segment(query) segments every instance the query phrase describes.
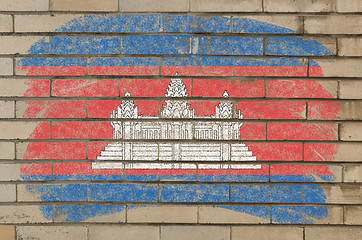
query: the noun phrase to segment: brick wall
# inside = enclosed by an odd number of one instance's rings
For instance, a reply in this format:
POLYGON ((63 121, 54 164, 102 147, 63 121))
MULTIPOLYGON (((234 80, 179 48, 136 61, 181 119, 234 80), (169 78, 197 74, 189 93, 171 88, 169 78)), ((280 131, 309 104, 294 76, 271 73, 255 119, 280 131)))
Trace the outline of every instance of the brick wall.
POLYGON ((362 2, 357 0, 87 0, 0 0, 0 240, 21 239, 234 239, 320 239, 362 239, 362 112, 362 37, 362 2), (161 126, 177 123, 193 124, 190 138, 177 138, 178 131, 168 137, 150 137, 139 131, 133 138, 115 138, 111 121, 161 126), (217 139, 197 134, 195 125, 242 124, 239 139, 217 139), (125 102, 134 103, 143 119, 120 117, 116 120, 109 115, 125 102), (184 103, 196 115, 164 117, 167 101, 180 107, 184 103), (210 118, 223 103, 232 105, 231 117, 210 118), (171 79, 185 91, 182 96, 168 96, 172 83, 171 79), (133 155, 126 157, 126 149, 133 155), (229 98, 222 97, 226 90, 229 98), (165 157, 169 150, 172 157, 165 157), (236 155, 241 150, 245 155, 236 155))

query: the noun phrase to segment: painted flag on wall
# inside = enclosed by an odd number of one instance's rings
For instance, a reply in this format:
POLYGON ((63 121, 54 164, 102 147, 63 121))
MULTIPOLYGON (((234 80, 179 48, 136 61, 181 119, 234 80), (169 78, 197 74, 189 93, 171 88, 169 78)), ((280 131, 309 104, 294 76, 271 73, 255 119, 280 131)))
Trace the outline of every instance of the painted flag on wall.
POLYGON ((22 118, 45 118, 36 124, 27 141, 20 144, 22 151, 21 158, 38 162, 21 166, 23 180, 35 182, 26 185, 25 191, 44 202, 68 202, 54 207, 46 205, 40 209, 46 217, 63 217, 72 222, 85 221, 97 216, 149 208, 157 208, 167 204, 186 203, 177 207, 193 206, 214 207, 278 223, 316 223, 328 217, 329 207, 321 205, 326 202, 326 195, 320 183, 339 181, 339 166, 329 167, 317 161, 333 159, 339 147, 332 142, 337 139, 337 124, 305 120, 331 120, 339 113, 339 105, 307 100, 313 98, 335 98, 334 93, 329 92, 328 82, 309 77, 323 77, 323 70, 311 57, 332 54, 331 50, 314 40, 293 37, 293 30, 248 18, 234 17, 232 23, 229 17, 198 17, 186 15, 155 15, 91 15, 75 19, 55 32, 118 33, 132 33, 120 35, 108 34, 100 36, 55 36, 35 43, 28 51, 33 56, 17 59, 17 74, 29 76, 25 97, 37 97, 25 103, 22 118), (232 33, 252 33, 252 37, 232 33), (56 57, 40 56, 55 53, 56 57), (39 97, 51 97, 43 101, 39 97), (332 141, 327 144, 318 141, 332 141), (37 160, 46 160, 43 164, 37 160))

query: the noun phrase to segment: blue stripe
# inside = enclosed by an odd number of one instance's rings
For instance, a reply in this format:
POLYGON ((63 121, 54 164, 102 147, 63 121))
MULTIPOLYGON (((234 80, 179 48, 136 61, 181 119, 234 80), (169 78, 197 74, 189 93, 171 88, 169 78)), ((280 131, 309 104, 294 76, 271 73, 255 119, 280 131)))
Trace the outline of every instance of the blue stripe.
POLYGON ((52 180, 52 175, 21 175, 21 178, 26 181, 37 181, 48 180, 52 180))
POLYGON ((209 17, 207 16, 200 17, 187 15, 174 15, 169 14, 165 15, 160 15, 160 23, 159 32, 176 33, 191 33, 195 32, 196 33, 200 32, 209 33, 227 33, 231 32, 231 22, 230 17, 216 16, 209 17))
POLYGON ((197 52, 193 52, 194 54, 217 55, 263 55, 263 38, 257 37, 199 37, 198 39, 194 38, 192 42, 193 44, 192 49, 197 49, 197 52))
POLYGON ((47 39, 43 38, 42 39, 31 45, 31 46, 27 53, 30 54, 49 54, 50 50, 50 43, 45 40, 47 39))
POLYGON ((297 33, 297 32, 287 28, 282 27, 272 24, 264 22, 251 19, 249 19, 241 17, 233 17, 233 32, 236 33, 263 33, 280 34, 297 33))
POLYGON ((118 213, 121 212, 125 211, 126 206, 120 205, 103 205, 93 204, 91 205, 69 205, 55 206, 54 211, 54 219, 57 220, 57 218, 61 218, 61 221, 70 222, 83 222, 89 219, 89 218, 118 213))
POLYGON ((303 187, 303 203, 323 203, 325 202, 327 198, 325 193, 321 186, 316 184, 304 184, 303 187))
POLYGON ((190 37, 183 35, 145 35, 143 36, 126 36, 122 37, 122 53, 125 54, 190 54, 190 37))
POLYGON ((328 208, 325 206, 278 206, 276 207, 272 207, 272 223, 295 224, 311 224, 315 223, 315 220, 321 220, 328 216, 328 208))
MULTIPOLYGON (((310 60, 309 63, 310 66, 319 67, 320 65, 314 60, 310 60)), ((329 60, 329 62, 333 63, 335 61, 333 60, 329 60)))
POLYGON ((308 62, 308 59, 304 58, 289 58, 285 57, 277 58, 269 57, 271 58, 261 58, 241 57, 235 57, 235 66, 307 66, 308 62))
POLYGON ((118 57, 110 58, 104 58, 101 57, 97 58, 91 58, 89 65, 90 66, 159 66, 159 60, 156 58, 136 58, 138 57, 132 58, 116 58, 118 57))
POLYGON ((232 181, 249 182, 265 182, 269 181, 269 176, 267 175, 198 175, 198 179, 199 181, 214 182, 228 182, 232 181))
POLYGON ((120 37, 52 37, 50 41, 51 45, 51 53, 58 54, 111 54, 120 53, 120 49, 121 41, 120 37))
POLYGON ((122 180, 124 179, 123 175, 54 175, 54 180, 122 180))
POLYGON ((86 16, 86 32, 118 32, 141 33, 156 33, 158 30, 158 15, 121 15, 117 14, 113 15, 105 14, 100 15, 90 15, 86 16))
POLYGON ((30 185, 26 185, 26 189, 31 193, 40 195, 42 201, 87 201, 87 185, 85 184, 61 184, 43 185, 35 184, 37 185, 28 184, 30 185))
POLYGON ((207 56, 193 56, 191 57, 166 57, 162 58, 162 66, 233 66, 233 57, 221 56, 223 57, 207 56))
POLYGON ((328 49, 321 44, 314 40, 306 40, 302 38, 290 37, 275 37, 271 38, 267 38, 266 40, 265 53, 268 55, 284 55, 307 56, 318 56, 333 55, 332 51, 328 49))
POLYGON ((70 21, 59 28, 56 29, 55 32, 84 32, 85 26, 85 19, 82 15, 82 17, 77 18, 70 21))
POLYGON ((179 185, 173 184, 175 185, 161 185, 161 192, 160 201, 163 202, 229 202, 229 185, 179 185))
POLYGON ((89 184, 89 201, 116 201, 145 202, 157 202, 158 198, 158 187, 155 185, 133 184, 89 184))
POLYGON ((21 58, 17 63, 18 66, 67 66, 86 66, 86 58, 21 58))
POLYGON ((302 185, 294 185, 284 184, 268 185, 258 184, 252 185, 231 185, 231 202, 250 203, 302 203, 302 185))
POLYGON ((274 182, 316 182, 320 180, 321 179, 327 182, 331 182, 335 180, 336 179, 335 176, 331 175, 271 175, 271 181, 274 182))
POLYGON ((126 175, 125 178, 129 181, 196 181, 196 175, 126 175))

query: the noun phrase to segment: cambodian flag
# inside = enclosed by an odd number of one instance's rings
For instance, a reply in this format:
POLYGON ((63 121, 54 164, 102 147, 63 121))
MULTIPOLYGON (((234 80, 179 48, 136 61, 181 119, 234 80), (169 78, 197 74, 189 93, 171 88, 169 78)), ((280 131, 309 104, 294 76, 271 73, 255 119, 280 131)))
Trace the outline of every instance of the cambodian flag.
MULTIPOLYGON (((310 98, 334 98, 324 83, 307 77, 323 76, 323 69, 313 60, 313 56, 332 55, 331 51, 316 41, 293 37, 294 31, 265 22, 238 17, 213 17, 198 17, 186 15, 155 15, 90 15, 73 20, 55 32, 126 33, 130 34, 99 36, 55 36, 50 38, 50 43, 42 40, 34 44, 29 51, 32 56, 22 58, 17 61, 17 74, 30 76, 24 96, 37 98, 26 103, 22 118, 42 118, 29 136, 29 140, 21 144, 20 158, 37 162, 22 165, 21 176, 24 181, 30 181, 23 190, 44 202, 55 203, 55 208, 45 205, 41 209, 45 217, 64 218, 71 222, 89 221, 92 217, 166 206, 211 208, 215 206, 226 211, 258 218, 262 222, 289 223, 315 223, 328 218, 329 207, 321 205, 328 199, 320 183, 340 181, 340 167, 330 168, 316 161, 329 161, 338 150, 337 144, 318 142, 337 140, 337 126, 330 123, 309 122, 301 120, 313 120, 312 106, 318 107, 319 102, 306 100, 310 98), (139 126, 158 121, 172 122, 172 118, 163 120, 160 115, 168 105, 167 101, 184 106, 195 116, 175 119, 178 123, 200 121, 199 127, 202 134, 202 122, 213 121, 243 123, 238 129, 238 139, 225 139, 193 136, 180 139, 140 135, 130 138, 117 138, 112 121, 111 114, 128 101, 132 106, 130 114, 137 108, 136 118, 118 118, 118 122, 139 122, 139 126), (173 80, 182 79, 182 86, 178 88, 184 95, 166 97, 173 80), (230 104, 231 118, 216 119, 216 109, 228 109, 221 104, 230 104), (56 54, 56 57, 44 57, 40 54, 56 54), (53 97, 48 100, 39 100, 40 97, 53 97), (86 205, 71 204, 83 201, 86 205), (236 33, 250 33, 247 37, 236 33), (236 117, 239 110, 243 118, 236 117), (38 160, 48 161, 41 164, 38 160)), ((334 105, 318 109, 319 119, 328 119, 339 113, 339 106, 334 105)), ((132 135, 138 131, 135 125, 132 135)), ((210 133, 220 135, 220 131, 210 133)))

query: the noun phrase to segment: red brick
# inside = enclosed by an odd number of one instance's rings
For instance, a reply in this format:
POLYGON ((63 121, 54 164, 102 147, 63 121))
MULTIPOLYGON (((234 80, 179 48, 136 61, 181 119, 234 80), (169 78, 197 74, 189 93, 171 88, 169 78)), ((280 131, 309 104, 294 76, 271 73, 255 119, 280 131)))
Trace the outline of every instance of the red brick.
MULTIPOLYGON (((166 90, 170 82, 170 79, 120 79, 120 97, 124 96, 127 91, 131 94, 131 97, 164 97, 167 92, 166 90)), ((187 91, 188 96, 192 95, 191 94, 191 79, 182 79, 184 84, 187 91)))
POLYGON ((324 81, 306 80, 270 80, 266 82, 266 96, 273 98, 335 98, 337 89, 337 83, 333 81, 331 82, 324 81))
POLYGON ((313 120, 335 120, 337 117, 340 109, 340 105, 338 102, 334 101, 308 101, 308 119, 313 120))
POLYGON ((192 96, 199 97, 199 96, 204 97, 222 97, 223 93, 227 91, 230 97, 265 97, 264 84, 264 80, 242 80, 238 79, 234 80, 227 80, 205 79, 193 79, 192 96))
POLYGON ((24 81, 26 82, 25 83, 28 87, 28 88, 24 94, 24 97, 46 97, 50 96, 50 80, 44 79, 28 79, 24 81))
POLYGON ((53 81, 52 87, 52 91, 51 95, 61 97, 114 97, 119 96, 118 85, 118 80, 89 80, 67 79, 58 79, 53 81))
POLYGON ((306 119, 306 103, 303 101, 298 101, 276 100, 244 100, 238 102, 238 106, 237 110, 241 110, 244 119, 306 119))
POLYGON ((253 123, 243 123, 243 124, 240 129, 240 139, 243 140, 265 140, 266 138, 266 124, 264 123, 257 123, 251 122, 253 123))
POLYGON ((303 149, 303 145, 300 143, 247 143, 246 146, 248 146, 249 150, 253 152, 253 156, 257 156, 257 161, 302 161, 303 157, 302 155, 303 149))
POLYGON ((88 159, 96 159, 99 154, 100 156, 100 152, 106 149, 104 148, 110 143, 108 142, 89 142, 88 144, 87 142, 87 147, 88 159))
POLYGON ((32 142, 28 143, 21 143, 17 144, 17 159, 58 159, 62 160, 65 159, 69 160, 80 159, 85 159, 86 147, 86 143, 70 142, 32 142))
MULTIPOLYGON (((117 107, 123 102, 121 101, 120 101, 98 100, 90 100, 92 101, 88 101, 88 117, 91 118, 110 118, 110 115, 112 111, 117 109, 117 107)), ((158 101, 134 101, 134 105, 138 106, 138 111, 139 115, 148 116, 158 116, 159 109, 159 105, 158 101)))
POLYGON ((338 140, 338 124, 320 123, 268 123, 268 128, 267 132, 268 140, 338 140))
POLYGON ((113 139, 113 128, 109 122, 60 122, 52 125, 52 138, 57 139, 113 139))
POLYGON ((86 118, 86 101, 29 101, 27 102, 17 102, 17 116, 24 118, 86 118))
POLYGON ((29 138, 30 139, 49 139, 50 137, 50 123, 48 122, 40 122, 30 135, 29 138))

